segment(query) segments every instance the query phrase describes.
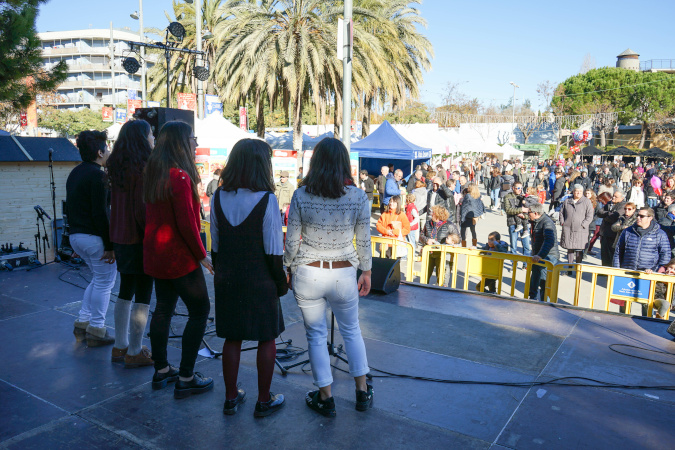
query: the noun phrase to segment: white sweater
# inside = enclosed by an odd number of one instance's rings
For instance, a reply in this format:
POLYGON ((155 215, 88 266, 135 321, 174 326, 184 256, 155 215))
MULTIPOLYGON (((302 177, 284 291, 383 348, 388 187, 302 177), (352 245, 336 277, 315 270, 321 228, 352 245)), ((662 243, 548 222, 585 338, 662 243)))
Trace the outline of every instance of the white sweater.
POLYGON ((294 273, 297 266, 317 261, 350 261, 353 266, 364 271, 372 270, 372 255, 370 233, 370 212, 368 198, 364 191, 354 186, 345 186, 346 194, 338 199, 331 199, 308 194, 304 186, 294 191, 289 212, 284 259, 284 265, 294 273))

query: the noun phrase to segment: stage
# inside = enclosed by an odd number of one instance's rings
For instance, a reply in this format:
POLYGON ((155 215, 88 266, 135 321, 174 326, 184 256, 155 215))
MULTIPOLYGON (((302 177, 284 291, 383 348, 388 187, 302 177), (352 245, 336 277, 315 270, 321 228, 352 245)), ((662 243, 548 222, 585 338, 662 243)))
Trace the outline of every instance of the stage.
MULTIPOLYGON (((200 356, 196 370, 215 379, 214 392, 175 401, 172 389, 151 391, 152 368, 130 369, 110 362, 110 347, 90 348, 75 342, 71 327, 90 271, 52 265, 33 271, 0 272, 0 410, 0 448, 264 448, 478 448, 482 449, 667 448, 673 443, 675 426, 675 390, 540 385, 524 387, 480 384, 446 383, 386 377, 373 369, 374 407, 366 413, 354 411, 354 380, 340 370, 334 369, 337 418, 323 418, 304 405, 304 393, 313 388, 311 374, 296 366, 284 377, 276 370, 271 390, 286 395, 285 409, 265 419, 253 419, 257 389, 254 351, 243 353, 239 377, 248 399, 235 416, 223 416, 224 387, 220 360, 200 356)), ((360 319, 371 368, 396 373, 437 379, 507 383, 528 383, 562 377, 581 377, 624 385, 675 385, 675 357, 625 346, 675 353, 675 343, 666 331, 667 322, 410 284, 389 295, 372 294, 361 300, 360 319), (616 350, 669 363, 665 364, 622 355, 609 347, 616 350)), ((300 312, 291 293, 282 299, 286 326, 283 339, 292 339, 294 346, 307 348, 300 312)), ((180 339, 171 339, 168 359, 177 366, 180 356, 180 339)), ((174 330, 179 334, 186 319, 176 317, 174 330)), ((207 340, 216 350, 223 341, 210 335, 207 340)), ((108 326, 113 326, 113 304, 108 311, 108 326)), ((212 276, 206 278, 213 299, 212 276)), ((587 380, 571 380, 578 384, 594 384, 587 380)))

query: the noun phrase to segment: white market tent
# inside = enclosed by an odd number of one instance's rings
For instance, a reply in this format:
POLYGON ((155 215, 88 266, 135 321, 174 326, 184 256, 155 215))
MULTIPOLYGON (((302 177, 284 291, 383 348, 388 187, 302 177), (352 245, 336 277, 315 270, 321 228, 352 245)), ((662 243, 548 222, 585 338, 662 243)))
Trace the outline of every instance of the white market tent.
MULTIPOLYGON (((266 142, 274 149, 287 150, 293 150, 293 132, 291 131, 283 134, 266 133, 265 138, 266 142)), ((303 133, 303 142, 302 147, 303 151, 307 150, 311 150, 323 139, 327 137, 334 138, 334 132, 330 131, 318 136, 312 137, 303 133)), ((359 140, 353 132, 351 138, 351 142, 353 143, 359 140)))
POLYGON ((502 147, 495 143, 487 143, 480 147, 475 150, 476 151, 485 154, 493 154, 502 160, 506 159, 521 158, 524 156, 524 152, 516 149, 509 144, 504 144, 502 147))
POLYGON ((116 122, 111 126, 106 129, 107 133, 107 136, 108 140, 116 140, 118 136, 123 124, 116 122))
POLYGON ((210 148, 224 148, 230 151, 236 142, 242 139, 259 139, 256 134, 247 132, 241 129, 220 115, 213 114, 203 119, 197 119, 195 122, 195 134, 199 143, 199 147, 210 148))

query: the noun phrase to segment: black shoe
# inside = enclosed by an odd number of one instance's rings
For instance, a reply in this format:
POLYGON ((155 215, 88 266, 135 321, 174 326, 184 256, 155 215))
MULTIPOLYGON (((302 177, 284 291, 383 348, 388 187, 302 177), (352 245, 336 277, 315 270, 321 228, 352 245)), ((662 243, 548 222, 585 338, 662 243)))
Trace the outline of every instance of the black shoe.
POLYGON ((179 370, 173 366, 169 366, 169 371, 165 373, 160 373, 156 371, 153 376, 152 383, 152 390, 158 390, 164 388, 169 383, 178 381, 179 377, 179 370))
POLYGON ((373 401, 373 389, 371 385, 367 385, 367 391, 362 391, 356 390, 356 404, 355 408, 359 411, 366 411, 372 407, 373 401))
POLYGON ((236 414, 239 405, 244 403, 246 398, 246 392, 242 389, 238 389, 236 398, 231 400, 226 400, 224 404, 223 413, 227 415, 232 415, 236 414))
POLYGON ((333 397, 323 400, 321 400, 320 395, 320 391, 311 391, 307 393, 305 398, 307 406, 317 412, 327 417, 336 417, 335 403, 333 397))
POLYGON ((213 379, 205 377, 199 372, 195 372, 191 381, 181 381, 180 379, 176 382, 174 390, 174 398, 178 399, 185 398, 190 396, 204 393, 213 389, 213 379))
POLYGON ((285 403, 285 399, 283 394, 274 394, 270 391, 270 400, 266 402, 257 402, 255 408, 254 417, 265 417, 277 411, 283 407, 285 403))

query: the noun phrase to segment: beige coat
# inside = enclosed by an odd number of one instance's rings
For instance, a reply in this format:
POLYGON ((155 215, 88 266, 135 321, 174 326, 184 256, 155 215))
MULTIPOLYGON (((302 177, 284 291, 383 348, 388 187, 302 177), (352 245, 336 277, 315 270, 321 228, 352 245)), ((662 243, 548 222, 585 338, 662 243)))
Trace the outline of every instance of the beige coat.
POLYGON ((590 200, 586 197, 582 197, 575 203, 571 197, 562 203, 560 214, 560 220, 562 228, 560 243, 561 247, 570 250, 583 250, 588 242, 589 234, 589 226, 593 221, 594 213, 594 209, 590 200))

